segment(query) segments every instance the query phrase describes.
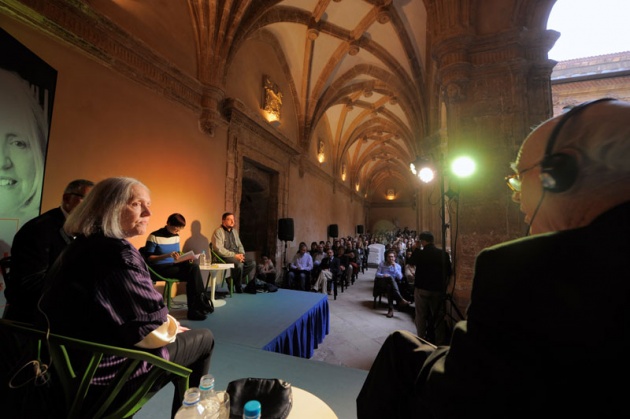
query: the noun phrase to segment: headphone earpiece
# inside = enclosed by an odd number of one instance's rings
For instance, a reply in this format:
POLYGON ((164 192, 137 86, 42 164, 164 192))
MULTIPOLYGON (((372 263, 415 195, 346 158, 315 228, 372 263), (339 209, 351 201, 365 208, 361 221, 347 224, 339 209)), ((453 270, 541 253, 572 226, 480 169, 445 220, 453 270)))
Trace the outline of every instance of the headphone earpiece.
POLYGON ((541 172, 540 177, 542 186, 545 191, 556 193, 564 192, 571 188, 575 182, 577 178, 579 170, 576 156, 565 153, 554 153, 553 150, 559 134, 563 127, 571 118, 576 116, 586 108, 596 103, 604 101, 617 100, 612 98, 603 98, 578 105, 570 110, 558 121, 551 134, 547 143, 544 156, 541 162, 541 172))
POLYGON ((570 189, 577 179, 578 169, 577 159, 572 155, 564 153, 557 153, 545 157, 541 163, 541 172, 540 177, 543 189, 550 192, 560 193, 570 189))

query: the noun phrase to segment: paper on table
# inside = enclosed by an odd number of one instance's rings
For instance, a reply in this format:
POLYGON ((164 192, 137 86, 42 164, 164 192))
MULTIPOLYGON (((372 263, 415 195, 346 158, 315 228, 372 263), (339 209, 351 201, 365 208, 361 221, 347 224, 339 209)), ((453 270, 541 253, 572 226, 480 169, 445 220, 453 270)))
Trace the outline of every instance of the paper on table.
POLYGON ((194 254, 194 251, 190 251, 180 255, 174 262, 174 263, 178 263, 195 259, 198 259, 200 254, 194 254))

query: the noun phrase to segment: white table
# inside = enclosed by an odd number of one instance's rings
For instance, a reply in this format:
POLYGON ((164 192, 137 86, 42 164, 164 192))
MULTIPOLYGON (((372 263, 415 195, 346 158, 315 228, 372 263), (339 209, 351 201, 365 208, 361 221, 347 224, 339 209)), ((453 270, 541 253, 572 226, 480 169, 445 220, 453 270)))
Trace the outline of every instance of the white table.
POLYGON ((220 307, 226 304, 225 300, 215 300, 216 282, 218 273, 234 267, 234 264, 209 264, 201 265, 200 263, 199 267, 202 272, 208 272, 209 274, 205 276, 205 281, 204 286, 207 291, 209 285, 210 286, 211 294, 211 300, 215 308, 220 307))
POLYGON ((315 395, 298 387, 292 386, 293 404, 287 419, 337 419, 337 417, 333 410, 322 400, 315 395))

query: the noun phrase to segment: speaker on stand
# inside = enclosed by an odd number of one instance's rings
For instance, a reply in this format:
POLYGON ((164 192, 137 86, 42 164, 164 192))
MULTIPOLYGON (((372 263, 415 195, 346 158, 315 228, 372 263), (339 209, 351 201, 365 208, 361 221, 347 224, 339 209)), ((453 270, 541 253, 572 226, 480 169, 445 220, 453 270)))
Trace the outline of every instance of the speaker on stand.
POLYGON ((332 224, 328 226, 328 237, 337 238, 338 236, 338 225, 336 224, 332 224))
POLYGON ((283 218, 278 220, 278 238, 280 241, 284 241, 285 245, 284 246, 283 265, 283 269, 286 274, 287 262, 286 258, 287 248, 287 241, 294 241, 294 224, 292 218, 283 218))

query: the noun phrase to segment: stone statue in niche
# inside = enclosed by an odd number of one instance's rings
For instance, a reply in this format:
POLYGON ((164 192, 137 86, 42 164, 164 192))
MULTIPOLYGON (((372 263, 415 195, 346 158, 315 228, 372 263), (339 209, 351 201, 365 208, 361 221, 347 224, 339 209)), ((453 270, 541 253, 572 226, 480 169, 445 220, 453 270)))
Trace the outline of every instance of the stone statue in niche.
POLYGON ((272 82, 268 76, 264 76, 263 82, 264 90, 264 96, 263 109, 267 114, 269 119, 279 121, 280 119, 280 113, 282 105, 282 94, 279 90, 278 85, 272 82))

